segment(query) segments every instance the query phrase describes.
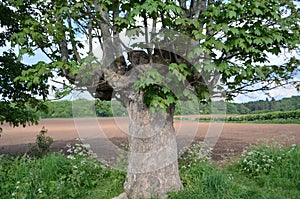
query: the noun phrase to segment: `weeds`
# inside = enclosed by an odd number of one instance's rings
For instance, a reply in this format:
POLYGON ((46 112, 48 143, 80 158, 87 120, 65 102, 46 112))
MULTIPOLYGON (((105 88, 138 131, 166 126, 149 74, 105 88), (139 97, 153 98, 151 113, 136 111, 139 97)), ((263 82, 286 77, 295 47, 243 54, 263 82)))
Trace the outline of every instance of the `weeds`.
POLYGON ((187 160, 196 155, 197 161, 192 163, 190 167, 185 167, 182 165, 187 165, 185 161, 181 161, 180 172, 185 189, 176 193, 169 193, 169 198, 174 199, 196 199, 201 198, 205 199, 216 198, 226 198, 230 199, 245 198, 249 198, 253 199, 260 198, 264 198, 268 199, 275 198, 299 198, 300 192, 300 147, 295 145, 286 148, 276 143, 274 144, 268 144, 261 146, 251 147, 245 150, 241 158, 233 163, 232 162, 221 169, 214 165, 216 164, 209 160, 201 161, 198 155, 200 144, 196 147, 193 145, 185 152, 185 156, 181 160, 187 160))
MULTIPOLYGON (((76 159, 78 157, 86 157, 97 158, 97 154, 96 154, 91 150, 91 146, 89 144, 77 143, 73 146, 69 144, 66 145, 67 151, 67 158, 72 159, 76 159)), ((76 140, 80 142, 84 141, 85 140, 79 139, 76 140)))
POLYGON ((61 154, 49 154, 41 158, 5 156, 1 158, 0 167, 0 198, 6 199, 21 198, 93 198, 95 197, 89 197, 95 190, 99 191, 99 198, 111 198, 119 193, 123 192, 122 185, 126 174, 116 170, 108 169, 92 158, 80 157, 78 155, 76 159, 70 159, 61 154))
POLYGON ((43 127, 39 134, 36 138, 36 142, 34 146, 32 146, 29 150, 29 154, 36 157, 42 157, 48 153, 50 152, 50 148, 53 142, 53 140, 50 136, 46 136, 48 130, 43 127))
MULTIPOLYGON (((300 192, 300 147, 295 145, 286 148, 276 144, 269 144, 261 146, 251 147, 246 150, 238 161, 225 166, 221 169, 215 166, 214 162, 210 160, 210 155, 211 150, 203 145, 203 143, 197 143, 181 152, 180 165, 180 175, 185 188, 178 192, 169 193, 169 198, 174 199, 197 199, 201 198, 206 199, 215 198, 230 199, 247 198, 251 199, 262 198, 270 199, 273 198, 299 198, 300 192)), ((79 144, 69 148, 69 153, 73 155, 67 157, 61 154, 47 154, 41 158, 31 157, 17 157, 2 155, 0 157, 0 198, 83 198, 87 199, 98 198, 104 199, 116 196, 123 192, 123 185, 125 178, 125 172, 108 168, 94 159, 88 149, 88 145, 79 144)))
POLYGON ((190 147, 185 147, 177 153, 179 154, 178 164, 179 162, 179 167, 182 169, 190 168, 200 163, 201 162, 207 162, 211 160, 211 156, 212 148, 209 148, 206 144, 202 142, 192 144, 190 147))

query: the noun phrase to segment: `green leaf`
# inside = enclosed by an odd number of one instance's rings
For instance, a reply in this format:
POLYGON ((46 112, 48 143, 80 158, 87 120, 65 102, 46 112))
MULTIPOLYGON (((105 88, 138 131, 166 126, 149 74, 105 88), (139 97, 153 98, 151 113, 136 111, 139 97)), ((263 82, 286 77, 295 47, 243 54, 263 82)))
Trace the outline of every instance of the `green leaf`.
POLYGON ((240 32, 239 31, 237 28, 231 27, 229 30, 229 32, 231 32, 235 35, 236 35, 240 32))
POLYGON ((227 50, 227 46, 220 41, 216 41, 215 44, 215 48, 218 50, 223 50, 223 49, 227 50))
POLYGON ((229 28, 228 24, 222 24, 222 30, 226 33, 228 33, 229 29, 229 28))
POLYGON ((261 32, 257 27, 254 32, 256 35, 260 36, 261 34, 261 32))
POLYGON ((260 9, 256 8, 255 7, 252 11, 252 13, 254 13, 258 16, 263 15, 263 13, 260 9))
POLYGON ((231 18, 229 19, 236 18, 236 16, 237 16, 235 11, 230 10, 228 13, 228 17, 231 18))

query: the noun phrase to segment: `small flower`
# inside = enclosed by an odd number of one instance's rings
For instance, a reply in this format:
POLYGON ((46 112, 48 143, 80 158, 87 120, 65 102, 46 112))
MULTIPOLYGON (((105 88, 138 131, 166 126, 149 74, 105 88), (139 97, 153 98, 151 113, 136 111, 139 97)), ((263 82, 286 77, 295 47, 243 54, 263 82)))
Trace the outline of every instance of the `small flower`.
POLYGON ((68 155, 67 158, 73 160, 76 158, 72 155, 68 155))
POLYGON ((83 144, 82 146, 87 149, 90 149, 91 148, 90 144, 83 144))
POLYGON ((42 188, 39 188, 38 191, 39 194, 42 194, 43 190, 42 192, 42 188))

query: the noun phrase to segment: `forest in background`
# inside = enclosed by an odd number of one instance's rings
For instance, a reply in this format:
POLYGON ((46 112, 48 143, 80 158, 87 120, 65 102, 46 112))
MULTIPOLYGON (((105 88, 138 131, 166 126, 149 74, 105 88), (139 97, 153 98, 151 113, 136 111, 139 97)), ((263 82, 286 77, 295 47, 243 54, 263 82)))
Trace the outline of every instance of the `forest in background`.
MULTIPOLYGON (((123 116, 127 116, 127 111, 119 102, 115 100, 111 101, 89 100, 82 99, 80 100, 71 101, 65 100, 47 102, 48 110, 47 112, 39 112, 41 118, 60 118, 83 117, 102 117, 123 116)), ((222 112, 226 111, 226 114, 255 114, 272 112, 283 111, 287 111, 300 110, 300 96, 294 96, 290 98, 284 98, 280 100, 270 99, 256 101, 252 102, 242 103, 234 103, 226 102, 226 110, 225 110, 223 102, 214 102, 214 113, 222 112), (218 106, 220 107, 218 110, 218 106)), ((208 114, 212 113, 212 107, 211 103, 201 104, 197 111, 191 103, 191 102, 186 102, 176 109, 176 115, 185 115, 204 114, 208 114)))

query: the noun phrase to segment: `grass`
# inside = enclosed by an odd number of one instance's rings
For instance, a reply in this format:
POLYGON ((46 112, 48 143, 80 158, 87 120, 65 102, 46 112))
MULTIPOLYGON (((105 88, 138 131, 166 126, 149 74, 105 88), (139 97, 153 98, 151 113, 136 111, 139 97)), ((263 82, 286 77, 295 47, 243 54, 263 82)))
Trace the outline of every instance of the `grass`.
POLYGON ((106 168, 97 161, 93 159, 84 157, 68 158, 61 154, 49 154, 41 158, 18 157, 6 156, 2 157, 0 161, 0 198, 4 199, 13 198, 94 198, 93 195, 96 191, 99 198, 110 198, 123 191, 121 185, 124 180, 125 174, 119 171, 106 168))
POLYGON ((200 162, 188 169, 181 169, 181 173, 182 179, 185 185, 185 189, 177 193, 170 193, 170 198, 176 199, 191 198, 226 198, 230 199, 237 198, 289 198, 299 198, 300 192, 300 147, 294 146, 287 148, 282 148, 278 145, 274 146, 270 146, 265 146, 257 147, 244 152, 242 157, 234 163, 229 165, 222 169, 218 168, 213 162, 200 162))
MULTIPOLYGON (((245 150, 241 157, 232 163, 223 164, 221 168, 209 158, 211 150, 201 152, 202 156, 199 156, 199 150, 201 147, 201 143, 192 146, 184 151, 179 161, 180 171, 181 176, 185 189, 176 193, 169 193, 169 198, 173 199, 226 198, 230 199, 239 198, 251 198, 255 199, 260 198, 268 199, 275 198, 299 198, 300 192, 300 147, 295 145, 288 147, 272 144, 249 148, 245 150)), ((123 185, 125 178, 125 173, 120 171, 107 168, 93 158, 82 155, 76 155, 66 156, 59 153, 48 154, 40 158, 0 156, 0 198, 84 198, 89 199, 100 198, 102 199, 115 197, 123 191, 123 185)))

